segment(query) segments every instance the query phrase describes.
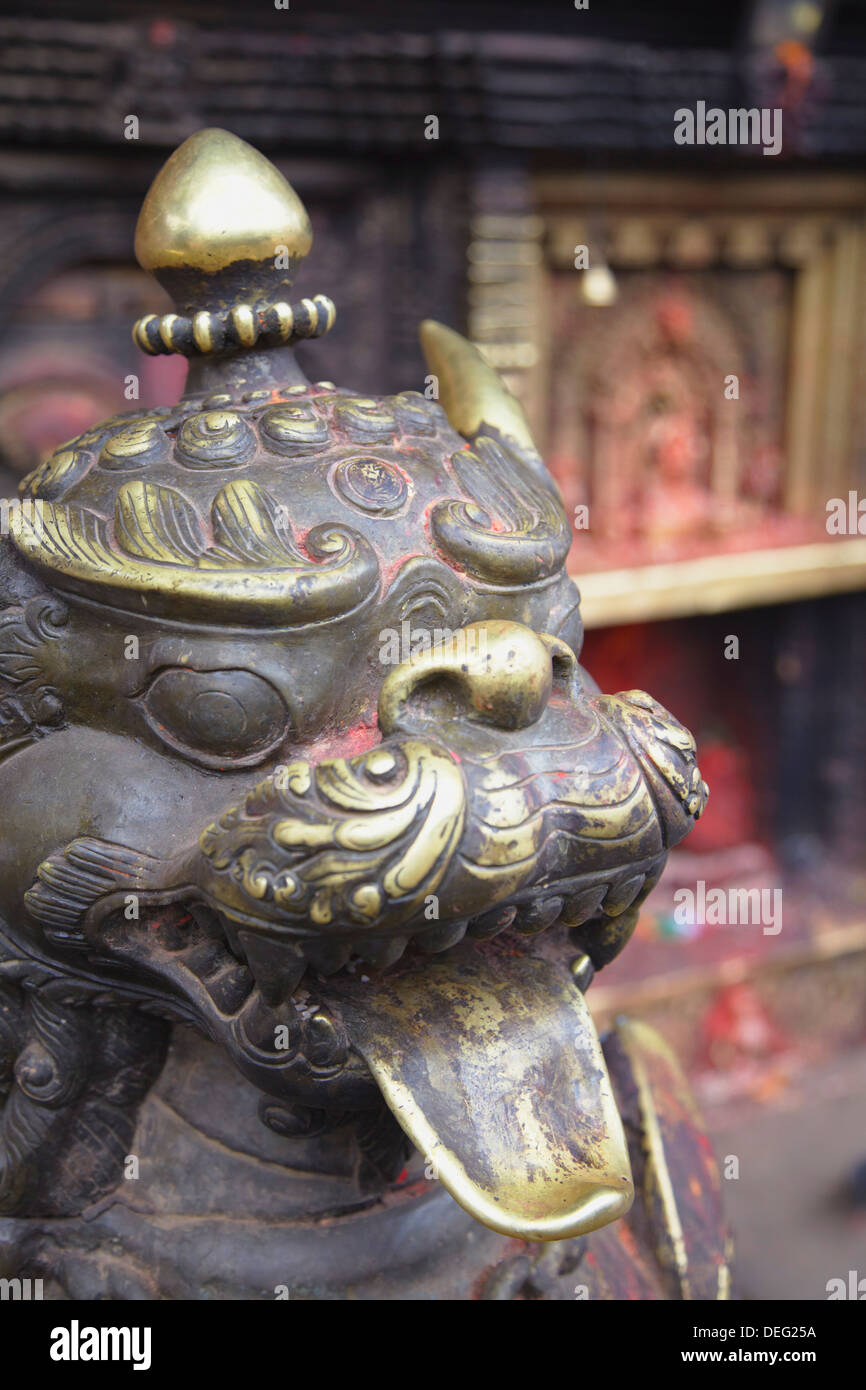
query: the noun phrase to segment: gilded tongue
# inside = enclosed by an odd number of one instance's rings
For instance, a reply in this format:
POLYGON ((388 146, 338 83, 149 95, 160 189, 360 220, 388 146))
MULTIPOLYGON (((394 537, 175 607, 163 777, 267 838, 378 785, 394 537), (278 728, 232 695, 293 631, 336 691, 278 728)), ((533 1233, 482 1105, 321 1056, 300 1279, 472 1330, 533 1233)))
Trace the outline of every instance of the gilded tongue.
POLYGON ((583 996, 566 972, 539 958, 464 945, 408 971, 365 984, 350 977, 331 977, 325 992, 341 1009, 354 1047, 363 1056, 398 1121, 456 1201, 485 1226, 523 1240, 551 1240, 580 1235, 616 1219, 629 1209, 634 1194, 624 1135, 598 1037, 583 996))

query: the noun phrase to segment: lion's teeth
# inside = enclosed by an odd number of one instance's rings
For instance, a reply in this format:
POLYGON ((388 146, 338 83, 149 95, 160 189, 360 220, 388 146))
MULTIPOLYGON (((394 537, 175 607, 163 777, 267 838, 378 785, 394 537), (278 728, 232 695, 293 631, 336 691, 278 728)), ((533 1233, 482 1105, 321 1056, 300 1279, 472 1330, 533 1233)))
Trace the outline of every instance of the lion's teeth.
POLYGON ((322 975, 327 976, 335 973, 347 963, 352 953, 352 944, 335 940, 307 938, 303 944, 303 950, 309 964, 322 975))
POLYGON ((467 929, 467 923, 464 919, 453 923, 443 924, 420 933, 418 937, 418 943, 425 952, 432 953, 439 953, 458 943, 465 936, 467 929))
POLYGON ((402 956, 406 946, 408 938, 404 936, 394 936, 390 937, 373 937, 364 939, 357 947, 359 955, 377 969, 384 969, 398 960, 402 956))
POLYGON ((616 881, 610 888, 604 900, 604 913, 609 916, 617 916, 631 905, 646 881, 646 873, 616 881))
POLYGON ((225 1015, 231 1015, 237 1012, 253 986, 252 974, 247 967, 232 957, 227 955, 227 962, 217 974, 209 978, 206 983, 207 990, 217 1009, 225 1015))
POLYGON ((304 1035, 303 1047, 304 1055, 313 1066, 321 1069, 342 1063, 347 1056, 348 1046, 346 1038, 329 1014, 318 1011, 307 1023, 304 1035))
POLYGON ((514 924, 515 930, 526 936, 531 936, 541 933, 556 921, 562 910, 564 900, 560 897, 554 897, 543 900, 537 900, 529 904, 522 904, 518 910, 514 924))
POLYGON ((565 900, 561 915, 563 923, 568 927, 579 926, 598 912, 606 890, 606 885, 602 884, 586 889, 580 893, 570 896, 565 900))
POLYGON ((487 940, 497 935, 512 924, 517 914, 517 907, 512 905, 495 907, 471 920, 468 929, 468 934, 473 938, 479 940, 487 940))
POLYGON ((588 954, 584 953, 571 961, 569 968, 575 983, 582 993, 585 993, 593 979, 595 971, 593 964, 588 954))
POLYGON ((277 1004, 290 997, 299 983, 306 969, 306 959, 299 949, 292 943, 271 938, 254 931, 241 929, 238 933, 238 942, 264 999, 269 1004, 277 1004))
POLYGON ((238 1028, 243 1037, 258 1051, 281 1056, 289 1060, 298 1049, 301 1031, 301 1022, 296 1009, 290 1001, 285 1001, 276 1007, 269 1006, 262 998, 260 992, 255 990, 238 1016, 238 1028))

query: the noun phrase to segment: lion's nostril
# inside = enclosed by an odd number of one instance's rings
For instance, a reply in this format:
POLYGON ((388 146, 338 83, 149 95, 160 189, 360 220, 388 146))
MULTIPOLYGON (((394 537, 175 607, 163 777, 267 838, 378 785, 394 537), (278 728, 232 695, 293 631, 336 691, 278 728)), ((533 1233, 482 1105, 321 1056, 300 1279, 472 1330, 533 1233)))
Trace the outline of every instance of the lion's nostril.
POLYGON ((508 731, 530 726, 540 718, 551 695, 554 663, 574 658, 565 644, 553 637, 541 636, 522 624, 498 619, 470 624, 450 635, 450 639, 414 656, 390 673, 383 684, 379 700, 379 724, 386 735, 412 721, 409 706, 418 701, 424 691, 435 698, 435 689, 453 688, 466 704, 467 713, 508 731))

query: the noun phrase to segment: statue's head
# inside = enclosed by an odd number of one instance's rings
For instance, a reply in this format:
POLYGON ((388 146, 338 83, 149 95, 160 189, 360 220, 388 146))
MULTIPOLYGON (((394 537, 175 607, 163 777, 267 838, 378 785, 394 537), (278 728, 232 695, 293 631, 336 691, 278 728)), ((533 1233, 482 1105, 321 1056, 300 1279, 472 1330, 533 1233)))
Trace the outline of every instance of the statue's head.
POLYGON ((312 237, 300 200, 266 159, 224 131, 201 131, 173 154, 150 190, 139 221, 136 254, 174 296, 178 312, 138 322, 134 338, 145 352, 181 352, 191 360, 186 394, 176 406, 113 418, 66 445, 24 481, 0 575, 0 781, 9 824, 0 864, 0 909, 10 937, 70 981, 80 974, 195 1025, 223 1046, 246 1077, 285 1112, 340 1120, 387 1105, 457 1199, 495 1229, 541 1239, 582 1233, 628 1209, 632 1185, 623 1135, 583 991, 628 939, 641 902, 706 801, 690 734, 642 691, 603 697, 580 666, 579 596, 564 567, 572 536, 559 496, 534 447, 521 408, 469 342, 435 322, 420 329, 429 369, 424 391, 373 399, 302 375, 292 346, 329 330, 336 310, 325 296, 292 302, 291 281, 312 237))

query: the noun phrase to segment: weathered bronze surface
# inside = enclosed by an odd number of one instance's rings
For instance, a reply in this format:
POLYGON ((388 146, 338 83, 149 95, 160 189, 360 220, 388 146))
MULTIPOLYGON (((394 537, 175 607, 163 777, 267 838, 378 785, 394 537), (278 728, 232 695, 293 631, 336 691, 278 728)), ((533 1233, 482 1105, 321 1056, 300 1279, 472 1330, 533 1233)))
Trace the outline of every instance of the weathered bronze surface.
POLYGON ((187 391, 177 406, 114 418, 72 441, 26 479, 0 557, 0 767, 4 824, 0 861, 0 1033, 6 1090, 0 1132, 0 1206, 5 1267, 46 1273, 62 1295, 132 1297, 333 1297, 570 1297, 580 1281, 597 1296, 724 1296, 727 1280, 716 1173, 674 1062, 648 1031, 626 1024, 601 1047, 582 993, 629 939, 639 906, 707 800, 691 735, 643 691, 603 696, 580 665, 579 595, 563 569, 570 527, 517 403, 469 343, 437 323, 421 333, 440 401, 411 392, 373 400, 303 376, 291 345, 330 328, 335 310, 326 296, 291 304, 291 279, 312 238, 300 200, 263 157, 226 132, 204 131, 182 145, 156 180, 143 208, 136 253, 173 293, 178 312, 135 325, 139 346, 190 357, 187 391), (618 1219, 587 1275, 577 1277, 585 1235, 618 1219), (625 1215, 638 1188, 638 1224, 625 1215))

